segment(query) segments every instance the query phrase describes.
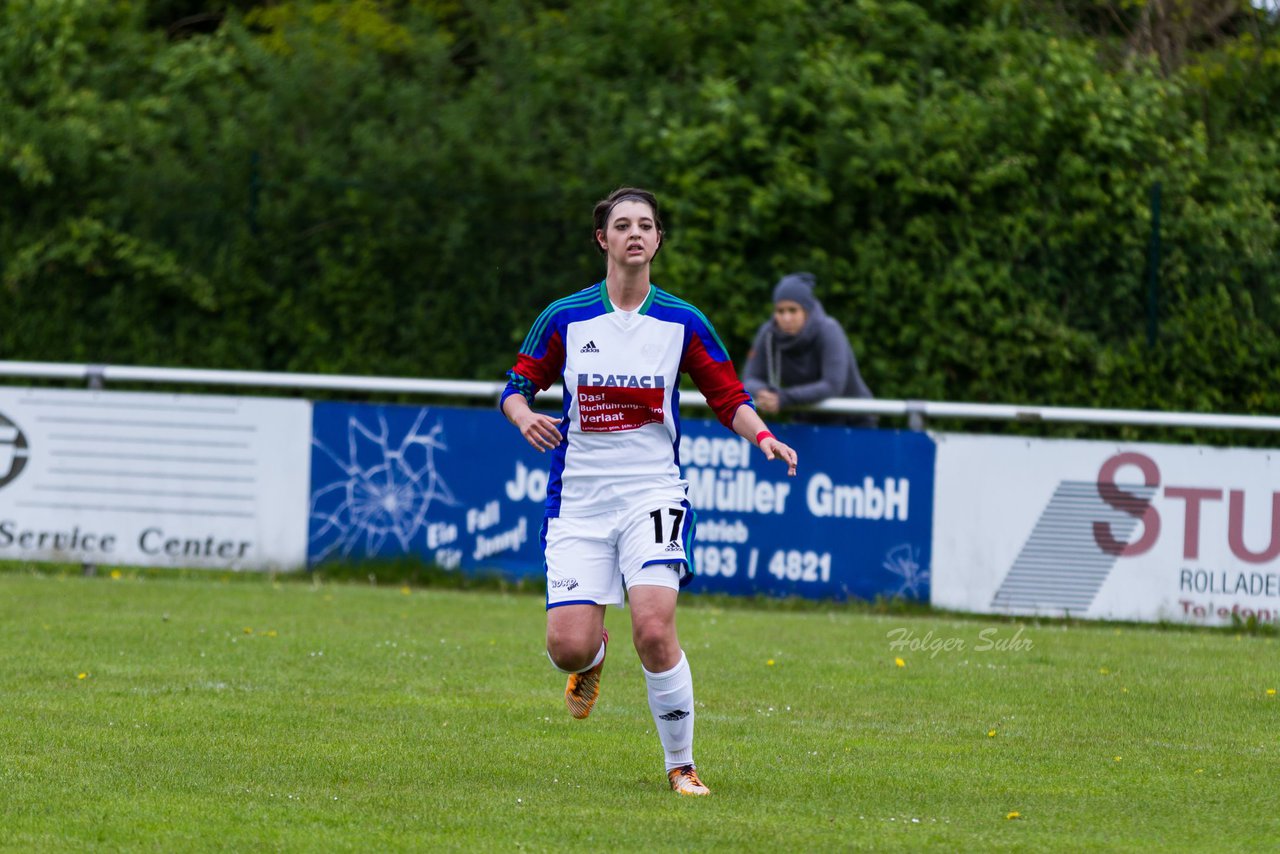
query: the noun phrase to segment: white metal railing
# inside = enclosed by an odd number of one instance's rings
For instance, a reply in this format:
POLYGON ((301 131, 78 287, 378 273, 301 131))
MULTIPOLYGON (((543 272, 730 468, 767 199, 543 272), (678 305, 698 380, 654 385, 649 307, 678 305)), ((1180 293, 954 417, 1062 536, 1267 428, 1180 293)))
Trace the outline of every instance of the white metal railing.
MULTIPOLYGON (((501 382, 262 372, 88 364, 0 361, 0 376, 83 382, 91 388, 104 388, 109 382, 149 383, 418 394, 495 400, 506 384, 501 382)), ((1167 427, 1183 427, 1280 432, 1280 416, 1265 416, 999 404, 983 404, 909 400, 833 398, 811 407, 819 411, 863 415, 901 416, 907 418, 912 429, 923 429, 927 418, 954 418, 1167 427)), ((695 391, 681 391, 681 402, 706 407, 705 397, 695 391)), ((563 391, 555 385, 538 396, 542 400, 560 400, 563 391)))

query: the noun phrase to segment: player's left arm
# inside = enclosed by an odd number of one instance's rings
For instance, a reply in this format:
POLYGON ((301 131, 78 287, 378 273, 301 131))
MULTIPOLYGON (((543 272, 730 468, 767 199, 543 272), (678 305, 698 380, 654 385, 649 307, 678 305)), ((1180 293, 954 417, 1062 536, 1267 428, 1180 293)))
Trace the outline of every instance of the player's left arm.
POLYGON ((797 466, 797 453, 773 435, 755 409, 734 368, 712 331, 705 339, 699 329, 693 329, 690 334, 681 365, 681 370, 688 374, 702 393, 722 424, 760 448, 769 460, 781 459, 788 464, 788 475, 795 476, 797 466))
POLYGON ((733 432, 759 447, 768 460, 781 459, 788 465, 788 476, 796 476, 798 457, 796 451, 776 438, 753 407, 749 406, 741 406, 734 415, 732 426, 733 432))

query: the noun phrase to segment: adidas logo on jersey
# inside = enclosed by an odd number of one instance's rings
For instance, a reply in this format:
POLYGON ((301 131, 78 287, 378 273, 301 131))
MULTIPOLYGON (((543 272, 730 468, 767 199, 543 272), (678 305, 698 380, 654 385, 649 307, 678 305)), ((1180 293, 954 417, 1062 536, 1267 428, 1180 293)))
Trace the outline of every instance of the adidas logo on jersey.
POLYGON ((666 548, 666 552, 679 552, 684 550, 682 546, 678 541, 674 541, 674 540, 669 542, 666 548))
POLYGON ((662 720, 674 722, 688 717, 690 713, 687 711, 677 709, 669 713, 658 716, 662 720))
POLYGON ((580 350, 581 353, 598 353, 601 351, 596 346, 593 340, 589 340, 580 350))

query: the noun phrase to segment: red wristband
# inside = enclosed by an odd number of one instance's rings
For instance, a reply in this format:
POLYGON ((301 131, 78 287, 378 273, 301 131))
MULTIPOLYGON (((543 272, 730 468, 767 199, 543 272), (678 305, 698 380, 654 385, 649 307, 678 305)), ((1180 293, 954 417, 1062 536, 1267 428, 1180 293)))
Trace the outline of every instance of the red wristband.
POLYGON ((756 436, 756 445, 759 447, 765 438, 772 438, 776 439, 776 436, 768 430, 761 430, 756 436))

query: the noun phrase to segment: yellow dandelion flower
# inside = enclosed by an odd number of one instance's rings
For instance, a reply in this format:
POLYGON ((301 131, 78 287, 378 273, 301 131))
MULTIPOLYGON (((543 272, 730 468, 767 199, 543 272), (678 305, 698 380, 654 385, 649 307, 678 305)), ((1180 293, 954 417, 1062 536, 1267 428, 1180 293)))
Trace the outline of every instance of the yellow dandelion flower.
POLYGON ((992 729, 987 732, 987 738, 994 738, 997 734, 997 729, 992 729))
POLYGON ((88 676, 88 672, 81 672, 77 674, 77 680, 85 680, 88 676))
POLYGON ((900 657, 895 657, 894 661, 895 661, 896 666, 901 667, 899 668, 905 667, 905 661, 900 657))
POLYGON ((1014 820, 1022 818, 1018 811, 1012 811, 1006 814, 1006 820, 1014 820))
POLYGON ((768 659, 766 662, 766 666, 774 666, 776 660, 772 659, 768 659))
POLYGON ((118 569, 113 569, 110 573, 110 578, 113 580, 119 580, 122 576, 122 572, 118 569))
POLYGON ((1275 696, 1277 693, 1277 689, 1271 688, 1266 690, 1266 694, 1269 696, 1275 696))
POLYGON ((252 635, 254 631, 251 627, 246 627, 243 629, 243 633, 247 635, 252 635))
POLYGON ((407 585, 405 585, 400 588, 400 593, 404 595, 411 595, 411 588, 407 585))
POLYGON ((1121 756, 1117 755, 1118 756, 1114 756, 1114 761, 1116 762, 1120 762, 1122 758, 1121 756))

